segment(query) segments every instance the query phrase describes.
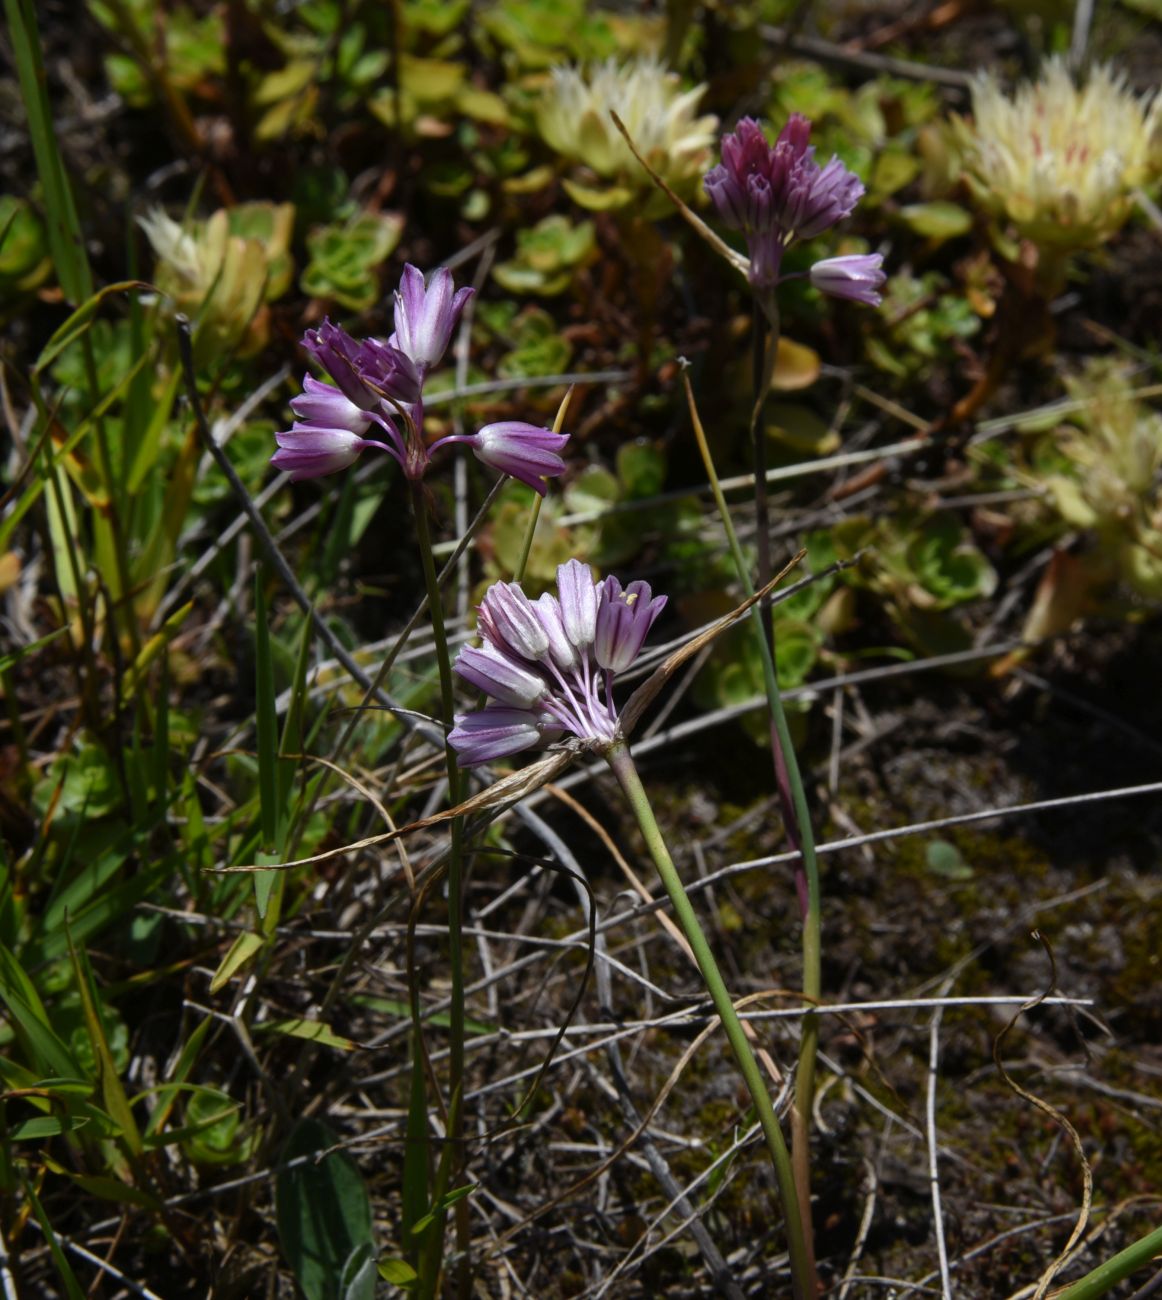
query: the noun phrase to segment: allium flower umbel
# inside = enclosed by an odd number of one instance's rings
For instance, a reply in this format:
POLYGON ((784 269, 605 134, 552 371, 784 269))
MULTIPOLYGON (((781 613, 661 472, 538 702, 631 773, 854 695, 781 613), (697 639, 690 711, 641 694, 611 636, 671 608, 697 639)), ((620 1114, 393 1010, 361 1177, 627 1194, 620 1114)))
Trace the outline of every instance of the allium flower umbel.
POLYGON ((1022 85, 1011 98, 1004 94, 995 76, 984 72, 973 78, 973 122, 958 121, 957 126, 965 151, 966 178, 981 204, 1014 223, 1019 233, 1042 247, 1076 250, 1102 243, 1120 228, 1130 211, 1132 190, 1162 172, 1162 94, 1136 97, 1107 65, 1093 68, 1083 89, 1076 87, 1063 61, 1057 57, 1049 61, 1040 80, 1022 85))
POLYGON ((707 174, 703 184, 724 224, 745 234, 749 256, 748 278, 757 292, 771 291, 779 282, 783 252, 794 239, 812 239, 849 215, 864 192, 863 183, 835 156, 822 167, 814 159, 815 148, 808 143, 812 124, 802 115, 792 114, 774 145, 769 144, 757 120, 742 118, 734 132, 722 137, 722 163, 707 174))
POLYGON ((275 434, 279 447, 271 462, 295 479, 318 477, 349 467, 367 447, 388 452, 411 480, 423 478, 434 451, 448 443, 466 443, 482 462, 525 483, 544 495, 546 478, 561 473, 565 466, 560 454, 569 436, 517 421, 494 423, 471 435, 450 435, 430 445, 423 438, 423 386, 429 371, 441 361, 472 289, 455 290, 449 270, 438 270, 427 285, 417 267, 407 265, 395 298, 395 330, 388 340, 357 340, 328 320, 304 335, 303 345, 334 381, 334 386, 306 376, 302 394, 290 402, 296 419, 290 430, 275 434))
POLYGON ((648 583, 638 581, 624 588, 614 576, 595 583, 587 565, 573 559, 558 568, 558 597, 546 593, 533 603, 516 583, 494 583, 477 611, 483 646, 462 648, 454 668, 460 676, 490 697, 484 709, 457 716, 450 740, 463 765, 483 763, 571 736, 585 748, 604 750, 619 737, 619 716, 611 695, 614 678, 635 663, 650 628, 666 603, 666 596, 653 597, 648 583))

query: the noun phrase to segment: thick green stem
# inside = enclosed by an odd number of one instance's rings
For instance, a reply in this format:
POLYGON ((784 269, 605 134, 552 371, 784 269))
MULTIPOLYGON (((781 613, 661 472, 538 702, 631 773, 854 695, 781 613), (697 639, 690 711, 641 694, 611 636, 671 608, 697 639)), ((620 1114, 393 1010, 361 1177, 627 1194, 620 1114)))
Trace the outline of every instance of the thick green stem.
POLYGON ((814 1300, 816 1293, 815 1272, 804 1229, 790 1156, 766 1084, 699 921, 671 857, 626 744, 618 741, 605 754, 634 814, 686 938, 692 950, 755 1107, 773 1163, 785 1218, 795 1300, 814 1300))
MULTIPOLYGON (((463 1096, 465 1021, 462 918, 462 859, 463 819, 457 816, 451 820, 448 871, 448 916, 450 966, 449 1057, 449 1094, 453 1100, 463 1096)), ((434 638, 440 682, 443 721, 450 730, 453 722, 453 684, 440 588, 436 570, 422 482, 412 481, 412 504, 434 638)), ((449 1139, 452 1149, 452 1177, 455 1184, 466 1163, 463 1141, 462 1106, 451 1106, 449 1139)), ((457 1202, 455 1218, 457 1242, 463 1264, 460 1280, 461 1292, 466 1286, 470 1237, 466 1197, 457 1202)), ((445 751, 450 802, 454 806, 461 801, 461 779, 454 749, 445 739, 445 751)))

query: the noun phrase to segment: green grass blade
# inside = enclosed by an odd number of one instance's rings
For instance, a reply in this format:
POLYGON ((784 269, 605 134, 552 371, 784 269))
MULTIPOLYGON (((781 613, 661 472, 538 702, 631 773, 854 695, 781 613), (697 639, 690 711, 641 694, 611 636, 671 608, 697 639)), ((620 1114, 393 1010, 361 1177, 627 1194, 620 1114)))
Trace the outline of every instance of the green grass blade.
POLYGON ((54 1230, 30 1182, 24 1179, 24 1190, 46 1241, 55 1267, 69 1300, 88 1300, 70 1266, 54 1230))
POLYGON ((4 0, 10 40, 28 121, 28 130, 44 195, 49 246, 62 290, 69 302, 82 303, 92 295, 93 282, 75 202, 58 146, 52 119, 33 0, 4 0))
POLYGON ((149 290, 154 287, 147 282, 136 280, 124 280, 107 285, 95 293, 89 295, 85 300, 52 335, 42 350, 33 369, 35 374, 41 373, 67 348, 82 337, 91 327, 104 300, 111 295, 135 289, 149 290))
POLYGON ((98 1068, 98 1078, 106 1110, 119 1129, 120 1136, 131 1156, 139 1157, 143 1150, 142 1139, 126 1093, 115 1065, 100 1010, 100 996, 84 948, 76 948, 66 925, 71 958, 81 999, 85 1023, 91 1046, 98 1068))
MULTIPOLYGON (((257 756, 260 800, 260 818, 264 853, 273 854, 277 852, 281 818, 279 814, 279 773, 275 678, 264 588, 265 572, 260 565, 255 581, 256 697, 257 756)), ((272 893, 280 873, 272 871, 254 873, 255 898, 260 918, 265 918, 272 893)))

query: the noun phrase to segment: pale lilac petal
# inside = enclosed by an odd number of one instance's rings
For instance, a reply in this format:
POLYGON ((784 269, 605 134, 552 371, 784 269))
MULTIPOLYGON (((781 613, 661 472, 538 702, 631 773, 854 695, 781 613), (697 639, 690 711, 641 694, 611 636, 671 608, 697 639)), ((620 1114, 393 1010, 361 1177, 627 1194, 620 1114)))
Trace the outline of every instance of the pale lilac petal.
POLYGON ((578 654, 566 631, 559 601, 550 593, 546 592, 539 597, 535 603, 540 620, 548 639, 548 652, 554 664, 561 670, 574 668, 578 661, 578 654))
POLYGON ((517 583, 495 583, 489 588, 479 609, 481 625, 492 644, 501 651, 508 650, 528 660, 540 660, 549 649, 549 638, 536 609, 517 583))
POLYGON ((598 597, 590 567, 575 558, 558 567, 557 574, 559 598, 564 626, 570 642, 579 650, 584 651, 594 642, 598 597))
POLYGON ((532 710, 490 705, 481 710, 456 716, 455 725, 448 737, 462 766, 469 766, 509 756, 543 744, 550 733, 557 730, 548 725, 550 720, 532 710))
POLYGON ((288 472, 294 481, 328 475, 347 468, 354 463, 367 443, 351 430, 318 427, 296 423, 291 430, 275 434, 280 449, 271 457, 271 463, 280 470, 288 472))
POLYGON ((524 709, 531 708, 543 699, 548 689, 544 680, 528 668, 520 666, 486 642, 482 647, 463 646, 454 665, 456 672, 473 685, 503 704, 524 709))
POLYGON ((451 272, 445 268, 438 269, 425 287, 422 271, 409 263, 404 269, 395 299, 395 331, 393 337, 395 344, 423 371, 437 364, 443 356, 465 305, 475 291, 465 287, 453 294, 453 282, 451 272))
POLYGON ((304 393, 290 401, 291 409, 299 420, 305 424, 337 429, 346 429, 355 434, 364 434, 371 422, 371 415, 351 401, 341 390, 307 375, 303 381, 304 393))

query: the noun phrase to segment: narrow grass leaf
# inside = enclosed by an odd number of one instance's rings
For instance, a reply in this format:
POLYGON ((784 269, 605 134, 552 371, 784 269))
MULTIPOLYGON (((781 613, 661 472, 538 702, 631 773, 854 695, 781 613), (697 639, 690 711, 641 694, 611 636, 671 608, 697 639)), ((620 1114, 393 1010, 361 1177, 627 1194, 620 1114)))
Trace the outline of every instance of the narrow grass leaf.
MULTIPOLYGON (((265 569, 260 565, 255 578, 256 720, 258 770, 263 850, 267 853, 276 852, 280 824, 278 792, 279 788, 276 700, 277 695, 265 596, 265 569)), ((276 872, 257 872, 254 877, 255 898, 260 918, 265 918, 270 898, 277 876, 276 872)))
POLYGON ((279 1033, 345 1051, 354 1051, 357 1046, 356 1042, 336 1034, 326 1023, 304 1018, 299 1018, 281 1021, 267 1022, 255 1026, 255 1031, 279 1033))
POLYGON ((52 1029, 44 1006, 16 958, 6 948, 0 948, 0 996, 9 1011, 12 1028, 28 1062, 39 1076, 77 1077, 81 1072, 68 1049, 52 1029))
POLYGON ((140 689, 153 664, 174 639, 194 607, 194 602, 190 601, 171 614, 159 630, 144 645, 126 674, 123 683, 123 697, 128 700, 134 697, 140 689))
POLYGON ((27 117, 27 127, 44 195, 49 246, 61 287, 70 302, 81 303, 92 295, 93 285, 83 235, 67 173, 56 142, 33 0, 4 0, 11 47, 27 117))
POLYGON ((55 1232, 32 1185, 27 1179, 22 1179, 24 1192, 48 1245, 51 1257, 55 1268, 69 1300, 87 1300, 86 1294, 81 1288, 62 1248, 55 1232))
POLYGON ((160 1213, 163 1207, 158 1198, 146 1191, 109 1175, 90 1175, 75 1172, 46 1155, 44 1161, 46 1168, 57 1175, 68 1179, 88 1194, 104 1201, 136 1206, 160 1213))
POLYGON ((254 957, 263 947, 265 941, 264 936, 247 931, 237 937, 220 964, 210 984, 210 993, 217 993, 229 983, 254 957))
POLYGON ((153 399, 149 421, 144 430, 130 464, 127 483, 129 492, 134 495, 140 490, 147 477, 156 467, 164 432, 171 417, 173 405, 180 387, 182 376, 181 369, 175 366, 160 393, 153 399))
POLYGON ((143 1151, 142 1138, 111 1053, 100 1008, 100 997, 85 950, 75 946, 70 929, 66 926, 71 958, 81 999, 85 1023, 91 1046, 98 1068, 98 1080, 106 1109, 120 1131, 120 1135, 130 1153, 136 1157, 143 1151))
POLYGON ((135 280, 124 280, 107 285, 87 298, 52 335, 40 353, 33 368, 35 374, 41 373, 70 345, 80 339, 91 326, 104 300, 111 295, 128 292, 133 289, 149 290, 153 287, 146 282, 135 280))
POLYGON ((144 1139, 147 1143, 164 1129, 178 1097, 200 1055, 212 1023, 207 1017, 196 1025, 183 1047, 169 1079, 157 1089, 158 1103, 151 1114, 145 1129, 144 1139))
POLYGON ((429 1202, 430 1163, 425 1068, 422 1046, 414 1030, 411 1036, 411 1053, 408 1114, 405 1135, 402 1198, 402 1241, 413 1265, 420 1266, 416 1226, 427 1213, 429 1202))
POLYGON ((56 640, 67 631, 67 627, 60 627, 54 631, 0 658, 0 673, 6 672, 29 656, 56 640))

